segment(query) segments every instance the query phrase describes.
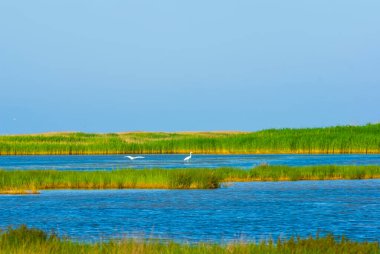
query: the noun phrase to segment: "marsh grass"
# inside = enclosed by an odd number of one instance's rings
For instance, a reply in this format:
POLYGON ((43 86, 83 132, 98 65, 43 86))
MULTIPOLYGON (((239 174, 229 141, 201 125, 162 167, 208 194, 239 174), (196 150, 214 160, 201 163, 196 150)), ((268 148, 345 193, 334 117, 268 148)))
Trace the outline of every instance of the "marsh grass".
POLYGON ((70 133, 56 133, 33 135, 22 135, 0 136, 0 155, 30 155, 49 154, 53 155, 90 154, 160 154, 187 153, 191 151, 204 154, 257 154, 280 153, 305 154, 314 153, 320 154, 355 153, 380 153, 380 124, 370 124, 363 126, 340 126, 324 128, 284 129, 272 129, 255 132, 197 132, 189 133, 137 132, 112 134, 70 133))
POLYGON ((30 191, 52 189, 129 189, 133 188, 146 189, 209 189, 218 188, 220 180, 213 171, 209 170, 195 169, 179 169, 175 170, 155 169, 143 169, 141 170, 129 169, 124 170, 106 171, 67 171, 45 170, 9 171, 0 170, 0 192, 9 194, 13 191, 17 193, 17 189, 21 193, 26 190, 30 191))
POLYGON ((51 253, 58 254, 62 253, 79 254, 84 254, 88 253, 101 254, 111 253, 115 254, 124 253, 145 254, 168 253, 183 253, 187 254, 210 253, 255 253, 259 254, 264 253, 268 254, 287 253, 312 253, 316 254, 335 253, 350 253, 354 254, 361 253, 371 254, 379 253, 379 242, 357 242, 351 241, 343 237, 337 238, 330 234, 322 237, 318 236, 305 238, 293 237, 287 240, 279 239, 276 241, 271 240, 255 242, 248 242, 238 241, 225 244, 207 243, 198 243, 194 244, 178 243, 171 241, 148 240, 128 239, 113 240, 93 243, 76 242, 69 239, 63 239, 52 233, 49 234, 40 230, 21 226, 15 229, 10 227, 4 231, 0 231, 0 253, 8 254, 44 254, 51 253))
POLYGON ((319 166, 289 167, 291 166, 269 166, 265 165, 249 169, 228 168, 206 169, 129 169, 110 171, 68 171, 46 170, 0 170, 0 193, 5 194, 25 194, 38 193, 39 190, 56 189, 133 189, 137 188, 142 189, 214 189, 220 187, 222 182, 272 181, 320 180, 357 179, 380 179, 380 166, 337 166, 333 165, 319 166))

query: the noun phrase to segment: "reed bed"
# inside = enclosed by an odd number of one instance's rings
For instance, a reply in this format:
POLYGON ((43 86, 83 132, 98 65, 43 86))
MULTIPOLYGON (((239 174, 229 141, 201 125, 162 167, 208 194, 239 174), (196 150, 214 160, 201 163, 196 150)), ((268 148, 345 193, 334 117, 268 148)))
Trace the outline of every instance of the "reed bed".
POLYGON ((174 154, 191 152, 206 154, 256 154, 281 153, 304 154, 331 154, 352 153, 373 154, 380 153, 380 124, 370 124, 363 126, 341 126, 322 128, 284 129, 272 129, 255 132, 204 132, 182 133, 147 132, 116 133, 106 134, 76 133, 57 133, 33 135, 12 135, 0 136, 0 155, 34 155, 49 154, 53 155, 114 154, 174 154))
POLYGON ((274 181, 318 180, 357 179, 380 179, 380 166, 333 166, 335 165, 294 167, 286 166, 270 166, 265 165, 248 169, 228 168, 206 169, 131 169, 108 171, 67 171, 45 170, 0 170, 0 193, 5 194, 26 194, 38 193, 39 190, 56 189, 166 189, 214 189, 219 187, 224 182, 274 181))
POLYGON ((378 242, 357 242, 349 240, 344 237, 337 238, 330 234, 325 236, 318 236, 305 238, 293 237, 287 240, 282 239, 253 242, 248 242, 238 241, 226 244, 206 243, 186 244, 188 243, 178 243, 171 241, 124 239, 105 241, 93 243, 76 242, 66 238, 61 238, 54 234, 49 234, 40 230, 21 226, 15 229, 9 228, 4 231, 0 232, 0 252, 6 254, 45 254, 52 253, 56 254, 63 253, 77 254, 81 253, 102 254, 110 253, 114 254, 129 253, 137 254, 180 253, 190 254, 207 253, 227 253, 231 254, 246 253, 285 254, 312 253, 316 254, 335 253, 350 253, 355 254, 359 253, 374 254, 378 254, 380 251, 378 242))

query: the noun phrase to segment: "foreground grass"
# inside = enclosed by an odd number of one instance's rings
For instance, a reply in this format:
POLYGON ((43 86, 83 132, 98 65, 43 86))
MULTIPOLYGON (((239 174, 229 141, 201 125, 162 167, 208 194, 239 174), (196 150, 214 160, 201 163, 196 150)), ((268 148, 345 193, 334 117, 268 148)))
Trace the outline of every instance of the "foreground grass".
POLYGON ((130 189, 134 188, 147 189, 214 189, 219 187, 222 182, 261 181, 281 181, 314 180, 357 179, 380 179, 380 166, 307 166, 301 167, 279 166, 264 166, 266 165, 253 168, 249 170, 233 168, 203 169, 143 169, 139 170, 133 169, 128 169, 112 171, 67 171, 45 170, 24 170, 10 171, 0 170, 0 193, 5 194, 19 194, 36 193, 40 190, 53 189, 130 189))
POLYGON ((328 154, 345 153, 380 153, 380 124, 370 124, 363 126, 340 126, 324 128, 284 129, 272 129, 255 132, 205 132, 183 133, 143 132, 108 134, 64 133, 56 133, 33 135, 20 135, 0 136, 0 155, 26 155, 51 154, 55 155, 72 154, 139 154, 186 153, 190 152, 208 154, 257 154, 280 153, 324 153, 328 154))
POLYGON ((378 242, 357 242, 351 241, 343 237, 337 239, 330 235, 322 237, 317 236, 303 239, 299 238, 293 238, 286 240, 279 239, 275 242, 271 241, 251 242, 235 242, 227 244, 200 243, 194 244, 176 243, 171 241, 166 242, 155 240, 147 240, 125 239, 94 243, 86 243, 70 241, 69 239, 62 239, 53 234, 49 234, 37 229, 30 229, 24 226, 15 229, 9 228, 5 231, 0 232, 0 253, 8 254, 37 254, 58 253, 82 254, 89 253, 100 254, 111 253, 115 254, 122 253, 146 254, 163 253, 186 253, 190 254, 203 253, 257 253, 276 254, 280 253, 284 254, 311 253, 317 254, 334 253, 353 253, 351 254, 365 253, 369 254, 374 253, 378 254, 380 251, 378 242))

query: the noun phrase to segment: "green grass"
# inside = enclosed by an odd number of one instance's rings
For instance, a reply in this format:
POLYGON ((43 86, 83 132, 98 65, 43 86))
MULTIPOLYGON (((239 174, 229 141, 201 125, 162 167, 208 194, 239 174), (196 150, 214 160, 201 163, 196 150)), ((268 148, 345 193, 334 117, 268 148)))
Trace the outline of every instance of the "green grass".
POLYGON ((380 179, 380 166, 376 165, 370 166, 356 166, 334 165, 299 166, 269 166, 263 165, 251 169, 247 171, 244 170, 228 169, 221 170, 221 174, 216 175, 225 181, 237 182, 238 181, 286 181, 309 180, 333 180, 352 179, 350 180, 359 179, 380 179))
POLYGON ((88 253, 95 254, 104 254, 108 253, 117 254, 122 253, 145 254, 178 253, 190 254, 207 253, 228 253, 232 253, 283 254, 292 254, 311 253, 315 254, 338 253, 349 253, 356 254, 361 253, 371 254, 380 253, 379 242, 359 242, 351 241, 343 237, 336 238, 332 235, 303 238, 291 238, 287 240, 283 240, 279 239, 275 242, 271 240, 256 242, 246 242, 238 241, 227 244, 203 243, 192 244, 178 243, 170 241, 124 239, 90 243, 77 242, 67 239, 63 239, 53 234, 48 234, 40 230, 22 226, 16 229, 8 228, 7 230, 0 232, 0 253, 9 254, 46 254, 50 253, 59 254, 63 253, 78 254, 84 254, 88 253))
POLYGON ((35 193, 39 190, 52 189, 127 189, 136 188, 159 189, 211 189, 218 188, 222 182, 259 181, 290 181, 301 180, 356 179, 380 179, 380 166, 308 166, 300 167, 278 166, 267 166, 263 165, 248 170, 233 168, 203 169, 129 169, 110 171, 67 171, 45 170, 0 170, 0 193, 16 194, 25 193, 35 193))
POLYGON ((328 154, 347 153, 380 153, 380 124, 369 124, 364 126, 341 126, 322 128, 288 129, 272 129, 255 132, 205 132, 183 133, 156 133, 142 132, 110 134, 64 133, 56 133, 33 135, 12 135, 0 136, 0 155, 52 154, 56 155, 67 154, 139 154, 186 153, 190 152, 208 154, 253 154, 276 153, 324 153, 328 154))

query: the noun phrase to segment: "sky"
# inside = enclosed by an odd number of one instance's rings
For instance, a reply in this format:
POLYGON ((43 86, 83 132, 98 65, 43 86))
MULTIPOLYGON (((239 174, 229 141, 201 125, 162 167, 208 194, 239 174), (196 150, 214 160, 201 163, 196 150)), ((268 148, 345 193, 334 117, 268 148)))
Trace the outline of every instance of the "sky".
POLYGON ((309 1, 239 0, 235 1, 215 0, 180 1, 176 0, 111 0, 107 1, 93 0, 34 0, 0 1, 0 134, 34 133, 59 131, 106 132, 139 131, 196 131, 229 130, 252 131, 269 128, 292 128, 375 123, 380 121, 380 0, 321 0, 309 1))

